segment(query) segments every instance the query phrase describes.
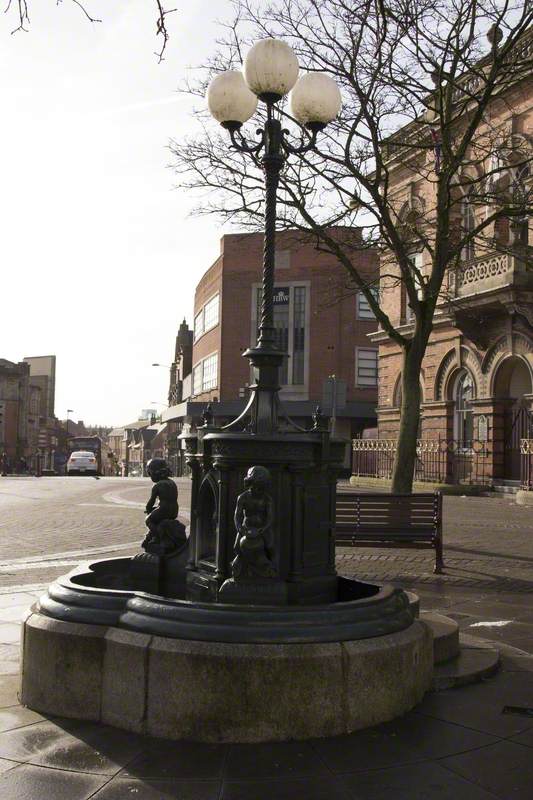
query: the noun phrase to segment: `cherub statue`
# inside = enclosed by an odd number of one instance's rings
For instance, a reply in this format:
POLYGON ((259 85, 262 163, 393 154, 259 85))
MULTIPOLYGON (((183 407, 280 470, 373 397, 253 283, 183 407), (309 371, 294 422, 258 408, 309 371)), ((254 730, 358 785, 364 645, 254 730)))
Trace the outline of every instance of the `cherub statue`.
POLYGON ((260 577, 274 577, 278 574, 273 562, 274 556, 272 524, 273 524, 273 501, 267 490, 270 484, 270 473, 264 466, 254 466, 249 469, 244 481, 246 489, 237 499, 234 517, 237 534, 234 547, 236 555, 231 565, 234 579, 260 577))
POLYGON ((153 486, 150 498, 146 506, 148 533, 142 543, 142 547, 148 552, 157 555, 165 555, 174 551, 186 542, 185 527, 177 520, 178 512, 178 493, 176 484, 170 478, 170 471, 164 459, 154 458, 148 462, 147 471, 155 485, 153 486))

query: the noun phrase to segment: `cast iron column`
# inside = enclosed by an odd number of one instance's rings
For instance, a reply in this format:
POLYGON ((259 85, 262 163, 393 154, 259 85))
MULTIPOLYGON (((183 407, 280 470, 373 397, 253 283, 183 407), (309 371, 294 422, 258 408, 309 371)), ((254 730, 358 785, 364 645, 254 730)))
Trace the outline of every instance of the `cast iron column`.
POLYGON ((266 94, 260 97, 266 104, 268 116, 258 144, 249 145, 239 132, 240 123, 230 122, 222 123, 229 131, 233 147, 243 153, 257 157, 262 149, 261 162, 265 177, 265 213, 261 316, 257 344, 242 354, 249 359, 252 368, 253 380, 250 390, 250 398, 244 410, 235 421, 225 426, 224 430, 239 427, 245 418, 250 420, 246 428, 248 432, 267 435, 278 432, 279 387, 279 369, 286 354, 278 349, 274 324, 274 284, 277 192, 279 177, 288 153, 301 154, 312 150, 316 143, 317 132, 324 126, 320 122, 309 126, 309 138, 299 146, 293 147, 288 141, 279 119, 274 117, 275 106, 280 96, 266 94))
POLYGON ((277 347, 273 316, 276 224, 276 207, 279 176, 285 160, 282 151, 282 131, 280 121, 272 117, 272 110, 269 105, 263 140, 265 150, 261 161, 265 176, 265 214, 261 314, 257 346, 249 349, 243 354, 250 360, 253 372, 253 382, 251 386, 251 398, 246 410, 250 415, 249 432, 267 435, 278 430, 279 384, 279 371, 284 355, 277 347))

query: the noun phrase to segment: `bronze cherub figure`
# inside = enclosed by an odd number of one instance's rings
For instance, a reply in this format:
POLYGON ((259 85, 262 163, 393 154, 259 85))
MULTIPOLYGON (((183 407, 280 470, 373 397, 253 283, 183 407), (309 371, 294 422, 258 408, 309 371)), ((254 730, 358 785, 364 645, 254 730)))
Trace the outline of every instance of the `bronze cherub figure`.
POLYGON ((274 562, 274 552, 272 527, 273 521, 273 501, 267 490, 270 484, 270 473, 264 466, 254 466, 249 469, 244 481, 246 490, 238 496, 235 511, 234 518, 237 534, 234 547, 236 555, 231 565, 234 579, 259 577, 266 578, 276 577, 277 571, 274 562))
POLYGON ((186 541, 185 526, 177 519, 178 513, 178 493, 177 486, 170 477, 170 471, 165 460, 160 458, 154 458, 148 462, 147 471, 154 484, 149 501, 146 506, 146 524, 149 530, 141 545, 147 552, 156 555, 168 555, 183 545, 186 541))

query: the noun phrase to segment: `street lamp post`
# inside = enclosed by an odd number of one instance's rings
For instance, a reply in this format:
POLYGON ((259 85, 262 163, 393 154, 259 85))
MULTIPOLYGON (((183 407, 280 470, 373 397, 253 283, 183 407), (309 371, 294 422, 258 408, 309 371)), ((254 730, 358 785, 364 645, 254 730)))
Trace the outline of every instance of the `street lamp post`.
POLYGON ((248 53, 244 62, 244 71, 227 71, 216 76, 209 85, 207 96, 208 107, 214 117, 229 133, 232 146, 240 152, 256 159, 260 153, 265 179, 265 211, 261 314, 258 339, 255 347, 247 349, 243 355, 248 358, 253 369, 254 381, 250 388, 250 399, 243 413, 229 427, 235 426, 249 415, 251 419, 248 430, 254 433, 268 434, 278 430, 278 413, 279 369, 284 355, 276 345, 273 311, 277 191, 281 172, 288 156, 304 154, 315 147, 318 133, 338 115, 341 105, 339 88, 329 76, 318 73, 309 73, 298 78, 299 66, 296 55, 286 43, 275 39, 265 39, 255 44, 248 53), (300 125, 304 141, 296 146, 290 143, 287 131, 282 126, 278 104, 289 91, 290 114, 300 125), (241 127, 256 111, 258 99, 266 105, 266 120, 262 128, 258 129, 259 140, 250 144, 241 133, 241 127))
POLYGON ((318 413, 312 430, 279 426, 279 371, 284 355, 278 345, 274 323, 274 281, 277 189, 286 159, 315 149, 318 134, 339 112, 341 101, 339 89, 328 75, 310 74, 298 78, 299 64, 292 49, 279 40, 266 39, 253 46, 245 59, 243 72, 229 71, 216 76, 208 88, 207 99, 210 112, 228 132, 232 147, 263 166, 265 190, 264 242, 260 321, 257 342, 244 353, 251 365, 253 378, 246 407, 237 419, 220 429, 209 413, 204 415, 204 425, 181 434, 186 460, 192 472, 191 503, 191 559, 188 567, 187 590, 189 598, 227 603, 277 605, 331 603, 338 598, 332 516, 335 502, 336 480, 342 464, 345 443, 331 440, 318 413), (263 543, 244 541, 240 515, 247 498, 268 511, 265 521, 263 543), (299 124, 302 141, 293 144, 281 121, 280 100, 290 92, 290 116, 299 124), (253 115, 260 100, 267 110, 256 142, 248 141, 241 132, 242 125, 253 115), (247 487, 253 479, 258 482, 249 496, 247 487), (257 564, 249 551, 259 555, 257 564))

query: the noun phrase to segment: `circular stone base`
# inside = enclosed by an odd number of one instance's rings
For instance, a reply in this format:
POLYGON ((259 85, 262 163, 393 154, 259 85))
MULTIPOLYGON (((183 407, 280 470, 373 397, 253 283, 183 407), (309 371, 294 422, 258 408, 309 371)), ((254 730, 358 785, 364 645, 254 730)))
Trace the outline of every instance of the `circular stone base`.
POLYGON ((156 736, 205 742, 258 742, 339 735, 387 721, 406 712, 418 703, 431 685, 433 673, 432 632, 418 620, 402 631, 358 641, 294 644, 235 644, 168 638, 109 627, 57 620, 31 611, 24 622, 23 639, 21 702, 37 711, 67 717, 99 721, 128 730, 156 736))

